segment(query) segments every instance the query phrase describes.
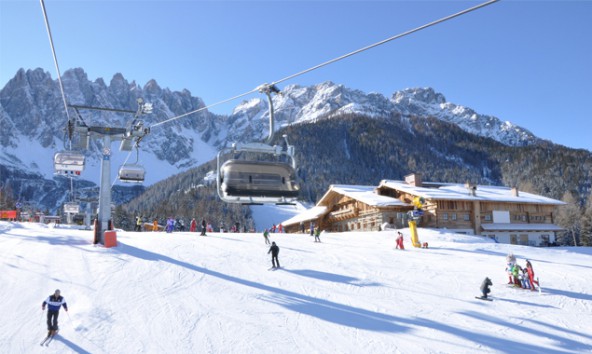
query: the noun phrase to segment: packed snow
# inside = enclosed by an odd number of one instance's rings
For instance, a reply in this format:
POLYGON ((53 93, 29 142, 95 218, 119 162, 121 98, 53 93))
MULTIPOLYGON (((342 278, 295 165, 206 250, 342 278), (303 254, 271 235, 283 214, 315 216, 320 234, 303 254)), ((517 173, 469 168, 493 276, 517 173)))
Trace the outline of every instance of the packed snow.
MULTIPOLYGON (((0 222, 0 245, 4 315, 0 325, 0 353, 371 353, 592 353, 592 248, 537 248, 494 243, 481 237, 446 233, 437 230, 419 229, 420 241, 429 243, 429 249, 412 248, 408 228, 403 230, 406 250, 395 250, 396 231, 332 233, 323 232, 320 244, 307 234, 271 234, 270 239, 280 246, 280 270, 270 270, 271 258, 261 233, 208 233, 206 237, 191 232, 117 232, 118 246, 110 248, 92 244, 92 231, 32 223, 0 222), (530 259, 542 286, 542 293, 508 287, 504 258, 511 251, 522 265, 530 259), (69 311, 61 311, 59 317, 60 332, 47 347, 39 345, 46 334, 46 312, 42 311, 41 303, 58 288, 67 302, 69 311), (480 284, 487 275, 492 279, 492 302, 477 299, 480 284)), ((288 215, 274 215, 270 209, 260 209, 269 224, 288 215)))

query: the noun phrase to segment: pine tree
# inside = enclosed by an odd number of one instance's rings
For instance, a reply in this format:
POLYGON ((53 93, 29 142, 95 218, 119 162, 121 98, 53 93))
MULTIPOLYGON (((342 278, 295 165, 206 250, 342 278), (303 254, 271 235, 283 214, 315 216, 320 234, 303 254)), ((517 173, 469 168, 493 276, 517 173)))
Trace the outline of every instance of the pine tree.
POLYGON ((574 246, 578 246, 578 239, 580 238, 581 226, 581 212, 576 199, 571 192, 567 191, 563 196, 562 201, 568 204, 559 208, 557 219, 558 225, 564 228, 564 232, 560 233, 558 243, 564 245, 568 245, 573 244, 574 246))
POLYGON ((592 246, 592 195, 590 195, 587 200, 586 206, 582 218, 581 242, 581 246, 592 246))

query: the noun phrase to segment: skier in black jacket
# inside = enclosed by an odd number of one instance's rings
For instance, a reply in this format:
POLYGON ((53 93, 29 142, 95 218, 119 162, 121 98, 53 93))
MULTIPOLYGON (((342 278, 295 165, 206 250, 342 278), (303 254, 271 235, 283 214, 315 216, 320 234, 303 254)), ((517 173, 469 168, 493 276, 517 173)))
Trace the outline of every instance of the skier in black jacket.
POLYGON ((482 283, 480 289, 483 295, 482 298, 486 299, 488 298, 488 294, 492 291, 488 288, 493 285, 491 281, 487 276, 482 283))
POLYGON ((272 255, 272 268, 279 268, 280 266, 278 258, 279 251, 279 247, 277 246, 275 242, 272 242, 272 246, 270 248, 268 252, 268 254, 271 253, 272 255))
POLYGON ((50 335, 56 333, 58 329, 58 319, 60 307, 64 308, 67 313, 68 310, 67 305, 65 300, 60 294, 59 288, 42 303, 42 310, 45 310, 46 304, 48 308, 47 319, 48 330, 50 335))

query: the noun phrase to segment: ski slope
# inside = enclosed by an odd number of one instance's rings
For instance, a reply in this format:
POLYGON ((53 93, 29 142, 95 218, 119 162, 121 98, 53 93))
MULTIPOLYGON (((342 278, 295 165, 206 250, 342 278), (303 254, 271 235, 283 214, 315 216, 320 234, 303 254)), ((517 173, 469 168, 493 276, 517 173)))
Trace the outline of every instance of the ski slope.
POLYGON ((1 290, 4 314, 0 326, 0 353, 375 353, 592 353, 592 250, 588 248, 538 248, 497 244, 479 237, 448 234, 433 230, 419 229, 420 240, 429 242, 430 249, 411 248, 408 230, 404 229, 406 251, 395 250, 395 232, 324 233, 319 244, 308 235, 272 234, 270 238, 279 245, 281 269, 269 272, 271 261, 262 234, 209 233, 206 238, 194 233, 118 232, 119 247, 109 248, 92 245, 92 232, 37 224, 0 222, 1 290), (506 287, 505 256, 510 251, 516 255, 519 265, 530 259, 543 287, 542 293, 506 287), (70 312, 60 311, 60 333, 48 347, 38 345, 46 334, 45 313, 41 309, 42 301, 59 288, 68 304, 70 312), (493 279, 492 302, 475 299, 485 275, 493 279))

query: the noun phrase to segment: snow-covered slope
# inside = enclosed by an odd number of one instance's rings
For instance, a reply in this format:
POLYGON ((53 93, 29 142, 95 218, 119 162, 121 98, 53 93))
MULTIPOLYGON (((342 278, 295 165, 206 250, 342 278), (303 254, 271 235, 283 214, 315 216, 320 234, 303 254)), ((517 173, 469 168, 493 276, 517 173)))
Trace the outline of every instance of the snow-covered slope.
MULTIPOLYGON (((537 248, 496 244, 479 237, 448 234, 419 229, 420 240, 429 242, 430 249, 409 248, 409 231, 404 229, 408 250, 394 250, 394 232, 360 233, 324 233, 319 244, 307 235, 272 235, 271 239, 279 244, 282 269, 269 272, 270 260, 262 234, 211 234, 203 238, 194 233, 150 233, 118 232, 119 247, 107 249, 91 244, 92 232, 34 224, 0 222, 0 246, 4 319, 0 324, 0 352, 9 353, 359 353, 592 353, 592 284, 592 250, 588 248, 537 248), (542 293, 506 287, 505 255, 513 251, 521 265, 529 258, 543 286, 542 293), (45 316, 40 303, 58 287, 67 301, 70 311, 60 313, 60 335, 47 347, 38 346, 45 333, 45 316), (492 303, 475 299, 485 275, 493 280, 492 303)), ((269 222, 276 218, 268 213, 269 222)))

